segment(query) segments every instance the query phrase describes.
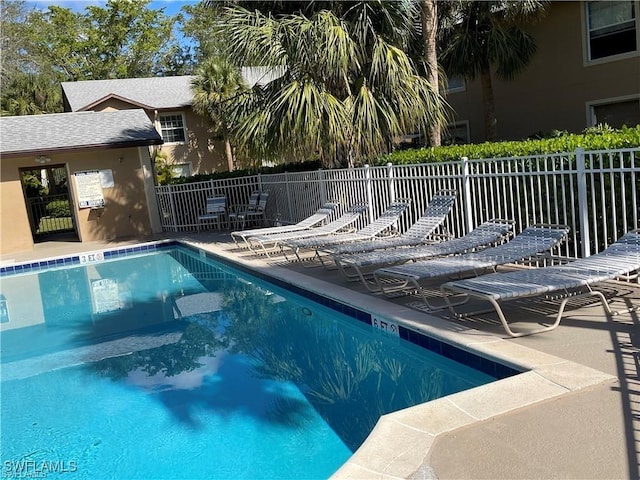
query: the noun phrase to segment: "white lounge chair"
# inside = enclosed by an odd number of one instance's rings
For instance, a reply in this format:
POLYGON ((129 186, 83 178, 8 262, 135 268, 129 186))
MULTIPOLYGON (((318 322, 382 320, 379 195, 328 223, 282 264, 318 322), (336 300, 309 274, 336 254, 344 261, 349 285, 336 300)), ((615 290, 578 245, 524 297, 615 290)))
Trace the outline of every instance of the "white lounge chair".
POLYGON ((527 228, 511 240, 503 244, 476 252, 468 253, 441 258, 437 258, 377 269, 374 273, 374 278, 380 289, 387 296, 418 293, 424 305, 420 308, 431 310, 439 310, 446 307, 434 305, 428 298, 427 292, 423 287, 422 283, 437 278, 462 274, 478 276, 488 270, 494 271, 499 266, 549 254, 550 250, 559 245, 568 235, 569 227, 565 225, 538 224, 527 228))
POLYGON ((475 297, 491 303, 508 335, 516 337, 549 331, 558 327, 569 299, 584 296, 594 296, 599 299, 608 315, 614 314, 603 293, 592 288, 594 284, 623 277, 637 276, 640 269, 640 230, 635 230, 626 234, 600 253, 564 264, 503 273, 494 273, 473 278, 445 283, 441 286, 441 291, 453 316, 461 318, 477 312, 458 314, 454 307, 461 304, 470 297, 475 297), (553 323, 544 327, 526 331, 515 332, 509 325, 500 304, 502 302, 523 298, 554 295, 562 294, 563 299, 560 304, 558 313, 553 323), (463 295, 463 301, 454 303, 451 298, 455 296, 463 295))
POLYGON ((482 224, 464 236, 436 243, 410 247, 403 247, 350 254, 334 255, 333 260, 348 281, 361 281, 370 291, 375 292, 380 291, 377 283, 371 281, 371 276, 375 270, 386 266, 396 265, 412 261, 424 260, 429 258, 440 257, 474 251, 503 242, 513 235, 514 222, 510 220, 494 219, 482 224))
POLYGON ((338 255, 401 247, 402 246, 411 246, 420 245, 429 242, 431 236, 438 227, 442 224, 454 205, 457 191, 453 190, 445 190, 439 192, 433 196, 423 214, 410 228, 400 235, 388 237, 375 237, 368 241, 361 241, 344 244, 324 246, 319 249, 320 253, 325 253, 333 256, 338 255))
POLYGON ((341 233, 329 235, 322 235, 286 241, 281 246, 283 252, 287 258, 287 250, 291 250, 295 255, 298 260, 302 260, 300 253, 301 250, 314 250, 314 257, 319 256, 319 249, 333 245, 370 240, 388 230, 394 225, 409 206, 411 201, 408 199, 400 199, 391 203, 379 217, 358 231, 349 233, 341 233))
POLYGON ((288 225, 250 229, 251 230, 237 231, 231 232, 231 236, 238 247, 241 247, 241 240, 245 246, 250 247, 250 243, 246 240, 250 236, 269 235, 279 233, 295 232, 309 229, 327 220, 332 215, 339 204, 334 202, 327 202, 313 214, 297 223, 288 225))
POLYGON ((247 236, 246 240, 251 250, 255 253, 269 256, 275 252, 279 255, 281 251, 280 247, 283 242, 298 239, 315 236, 320 234, 329 235, 345 230, 356 221, 367 208, 367 204, 360 203, 354 205, 348 210, 336 219, 324 225, 307 230, 252 236, 247 236))

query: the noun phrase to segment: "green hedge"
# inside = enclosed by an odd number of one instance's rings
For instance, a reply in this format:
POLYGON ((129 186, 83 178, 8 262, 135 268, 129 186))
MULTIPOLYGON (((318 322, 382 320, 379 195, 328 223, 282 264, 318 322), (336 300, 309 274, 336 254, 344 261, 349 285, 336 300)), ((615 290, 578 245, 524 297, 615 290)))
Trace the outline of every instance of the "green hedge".
POLYGON ((71 216, 70 206, 68 201, 62 200, 59 200, 50 202, 46 206, 46 210, 47 216, 56 218, 67 217, 71 216))
MULTIPOLYGON (((372 159, 369 164, 379 166, 389 163, 398 165, 458 161, 464 156, 470 159, 520 157, 567 152, 571 152, 578 148, 589 150, 601 150, 640 147, 640 125, 631 128, 625 127, 618 130, 606 126, 587 128, 583 134, 569 134, 565 132, 555 132, 547 138, 534 138, 521 141, 489 142, 478 144, 471 144, 424 148, 398 151, 372 159)), ((239 170, 187 177, 173 178, 166 183, 177 184, 199 182, 214 179, 237 178, 261 173, 268 174, 317 170, 323 166, 318 160, 299 163, 290 163, 250 170, 239 170)))
POLYGON ((517 157, 539 155, 574 151, 577 147, 587 150, 601 150, 636 147, 640 146, 640 125, 632 128, 624 127, 620 131, 605 126, 587 129, 583 134, 569 134, 561 132, 550 138, 530 139, 522 141, 490 142, 479 144, 456 145, 397 151, 377 158, 370 163, 373 165, 385 165, 389 163, 400 165, 405 164, 412 164, 457 161, 464 157, 471 159, 517 157))

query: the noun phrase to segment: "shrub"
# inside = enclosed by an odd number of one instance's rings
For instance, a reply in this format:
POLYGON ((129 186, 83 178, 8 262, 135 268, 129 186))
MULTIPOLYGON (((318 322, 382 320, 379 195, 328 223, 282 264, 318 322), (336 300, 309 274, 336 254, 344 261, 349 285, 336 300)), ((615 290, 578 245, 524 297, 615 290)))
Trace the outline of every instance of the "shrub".
POLYGON ((49 217, 53 217, 57 218, 64 217, 70 217, 71 215, 70 206, 68 201, 64 200, 59 200, 50 202, 46 206, 46 212, 49 217))
POLYGON ((578 148, 582 148, 586 150, 601 150, 636 147, 640 146, 640 125, 630 128, 625 126, 619 131, 605 125, 586 129, 583 134, 562 134, 548 138, 530 139, 520 141, 490 142, 479 144, 456 145, 437 147, 431 147, 409 150, 397 151, 371 160, 371 165, 428 163, 454 161, 459 161, 463 156, 471 159, 517 157, 567 152, 571 152, 578 148))
MULTIPOLYGON (((401 150, 368 160, 370 165, 379 166, 389 163, 398 165, 458 161, 463 157, 471 159, 517 157, 523 157, 556 153, 571 152, 578 148, 586 150, 601 150, 640 147, 640 125, 631 128, 627 127, 617 130, 605 125, 601 125, 594 127, 590 127, 581 134, 572 134, 556 130, 546 134, 539 132, 528 139, 520 141, 490 142, 478 144, 454 145, 401 150)), ((220 179, 242 177, 259 173, 266 174, 318 170, 322 165, 318 160, 298 163, 290 163, 250 170, 240 170, 169 179, 166 184, 176 184, 198 182, 214 179, 220 179)))

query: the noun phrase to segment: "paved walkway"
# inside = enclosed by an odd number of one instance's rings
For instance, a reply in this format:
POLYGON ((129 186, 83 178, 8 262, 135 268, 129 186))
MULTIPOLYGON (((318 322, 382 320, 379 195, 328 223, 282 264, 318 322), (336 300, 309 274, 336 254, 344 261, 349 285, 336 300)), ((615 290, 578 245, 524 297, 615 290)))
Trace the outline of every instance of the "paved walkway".
MULTIPOLYGON (((506 338, 501 327, 489 316, 474 322, 451 321, 444 315, 430 315, 407 307, 408 298, 391 301, 365 292, 363 286, 345 282, 338 272, 256 257, 236 248, 229 235, 205 234, 184 236, 186 241, 268 274, 322 293, 414 328, 508 363, 526 367, 528 371, 517 376, 388 415, 382 418, 367 441, 333 478, 494 479, 564 478, 579 479, 640 479, 640 322, 638 311, 607 318, 599 304, 575 305, 567 311, 559 328, 551 332, 517 339, 506 338)), ((50 243, 37 245, 33 252, 0 257, 1 264, 115 247, 122 243, 50 243)), ((551 305, 544 302, 528 302, 508 309, 507 314, 521 327, 547 321, 552 317, 551 305)), ((603 290, 614 299, 613 309, 640 302, 640 287, 611 281, 603 290)))

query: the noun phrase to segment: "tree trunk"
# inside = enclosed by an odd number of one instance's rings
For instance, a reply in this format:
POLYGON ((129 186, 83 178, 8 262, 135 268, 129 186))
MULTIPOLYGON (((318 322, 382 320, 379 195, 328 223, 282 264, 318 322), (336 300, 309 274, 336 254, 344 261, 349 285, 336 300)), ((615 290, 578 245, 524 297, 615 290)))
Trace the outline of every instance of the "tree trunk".
POLYGON ((485 133, 486 141, 495 141, 497 136, 497 122, 492 84, 491 73, 489 69, 481 71, 480 77, 482 88, 482 96, 484 109, 485 123, 485 133))
MULTIPOLYGON (((422 23, 422 37, 424 45, 424 60, 427 70, 427 79, 432 86, 435 95, 439 96, 439 86, 438 61, 436 47, 437 23, 437 4, 436 0, 422 0, 422 13, 421 17, 422 23)), ((441 134, 442 126, 438 123, 430 125, 429 136, 430 146, 441 146, 441 134)))
POLYGON ((231 171, 230 172, 234 170, 234 157, 232 147, 229 139, 225 136, 224 140, 226 157, 228 165, 228 171, 231 171))

